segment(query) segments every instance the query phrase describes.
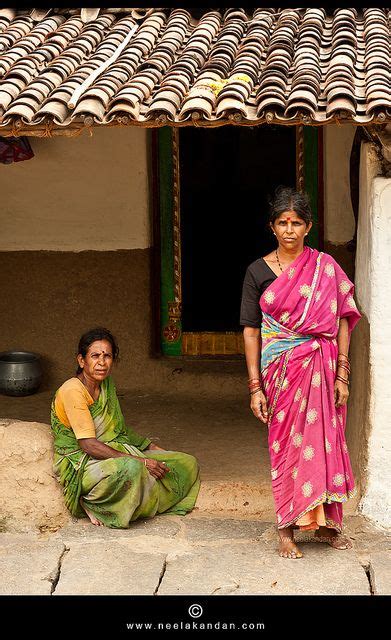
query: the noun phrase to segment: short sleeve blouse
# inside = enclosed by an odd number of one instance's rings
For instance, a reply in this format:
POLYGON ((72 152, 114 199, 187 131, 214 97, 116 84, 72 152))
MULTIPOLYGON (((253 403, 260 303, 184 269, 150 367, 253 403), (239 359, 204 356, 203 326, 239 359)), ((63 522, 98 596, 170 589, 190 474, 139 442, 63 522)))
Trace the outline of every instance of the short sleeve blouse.
POLYGON ((262 312, 259 303, 260 297, 267 287, 278 277, 268 265, 263 258, 259 258, 248 266, 243 283, 241 304, 240 317, 240 325, 249 327, 260 328, 262 320, 262 312))
POLYGON ((96 438, 95 424, 88 407, 95 402, 79 378, 73 377, 63 383, 57 391, 55 399, 55 411, 60 421, 66 426, 72 429, 77 439, 86 438, 96 438))

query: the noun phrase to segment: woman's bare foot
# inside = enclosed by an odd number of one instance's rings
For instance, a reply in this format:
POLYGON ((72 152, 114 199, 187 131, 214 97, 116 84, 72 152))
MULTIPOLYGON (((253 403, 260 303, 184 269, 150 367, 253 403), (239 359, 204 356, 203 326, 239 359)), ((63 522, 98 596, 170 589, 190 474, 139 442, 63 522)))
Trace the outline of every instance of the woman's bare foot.
POLYGON ((344 550, 352 547, 352 544, 348 537, 341 535, 343 534, 338 533, 336 529, 322 526, 317 530, 316 530, 314 535, 322 541, 327 543, 334 548, 344 550))
POLYGON ((280 557, 290 558, 294 558, 294 559, 303 557, 302 553, 297 546, 294 541, 293 534, 293 527, 287 527, 282 529, 278 530, 280 539, 279 553, 280 557))
POLYGON ((86 507, 84 504, 82 497, 80 499, 80 503, 82 507, 88 516, 93 525, 100 526, 104 524, 96 518, 86 507))

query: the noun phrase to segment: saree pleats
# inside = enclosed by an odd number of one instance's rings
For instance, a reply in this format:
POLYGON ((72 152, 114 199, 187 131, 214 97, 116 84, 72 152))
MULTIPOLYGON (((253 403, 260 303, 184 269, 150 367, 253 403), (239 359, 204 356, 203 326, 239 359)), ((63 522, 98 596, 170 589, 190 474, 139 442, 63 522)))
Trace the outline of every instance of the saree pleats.
POLYGON ((334 392, 338 349, 337 338, 340 317, 348 317, 349 339, 353 327, 361 316, 356 308, 352 295, 353 285, 333 258, 327 254, 306 247, 288 270, 275 279, 262 295, 260 302, 263 314, 261 333, 262 337, 261 375, 269 409, 268 438, 273 494, 275 504, 278 529, 294 525, 306 530, 327 526, 342 530, 342 503, 357 493, 345 437, 346 405, 335 407, 334 392))

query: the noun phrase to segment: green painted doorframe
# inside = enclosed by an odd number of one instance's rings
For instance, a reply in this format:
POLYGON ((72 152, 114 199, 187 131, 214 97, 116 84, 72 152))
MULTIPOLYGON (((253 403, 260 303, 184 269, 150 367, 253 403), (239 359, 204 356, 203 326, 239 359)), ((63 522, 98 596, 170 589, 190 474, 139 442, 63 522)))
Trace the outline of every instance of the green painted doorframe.
MULTIPOLYGON (((162 127, 156 131, 157 141, 155 147, 157 151, 157 197, 159 205, 157 214, 160 240, 160 320, 161 354, 168 356, 182 356, 181 298, 180 265, 180 212, 179 139, 178 130, 171 127, 162 127)), ((317 127, 303 126, 297 128, 296 158, 297 188, 305 190, 309 194, 313 216, 313 225, 308 236, 308 245, 323 250, 323 158, 322 129, 317 127)))

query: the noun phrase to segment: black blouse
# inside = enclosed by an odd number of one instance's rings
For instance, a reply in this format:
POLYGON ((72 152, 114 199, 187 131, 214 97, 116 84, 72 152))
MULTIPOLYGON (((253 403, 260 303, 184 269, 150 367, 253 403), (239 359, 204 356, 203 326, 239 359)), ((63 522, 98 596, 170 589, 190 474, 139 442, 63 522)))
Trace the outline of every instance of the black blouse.
POLYGON ((249 264, 247 269, 243 283, 241 304, 240 317, 240 325, 249 327, 260 328, 262 320, 262 312, 259 303, 260 297, 267 287, 278 277, 268 265, 262 257, 249 264))

